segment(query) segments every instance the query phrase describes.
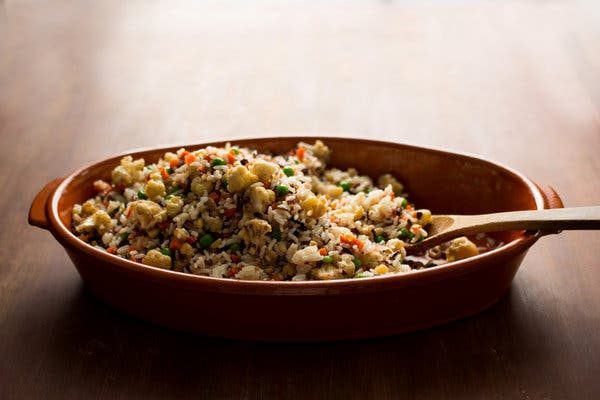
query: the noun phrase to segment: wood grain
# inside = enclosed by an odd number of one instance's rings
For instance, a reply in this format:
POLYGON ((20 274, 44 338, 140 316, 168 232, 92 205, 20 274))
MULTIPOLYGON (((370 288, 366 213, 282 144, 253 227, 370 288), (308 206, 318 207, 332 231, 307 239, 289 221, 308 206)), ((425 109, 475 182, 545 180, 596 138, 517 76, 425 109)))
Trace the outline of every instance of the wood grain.
POLYGON ((391 398, 588 399, 600 397, 600 267, 599 232, 567 232, 540 240, 529 253, 508 295, 492 308, 472 318, 421 332, 378 340, 310 345, 281 345, 234 342, 182 334, 143 323, 113 311, 87 294, 66 254, 48 233, 27 225, 27 211, 36 193, 48 182, 85 164, 131 148, 199 142, 207 139, 310 132, 386 139, 480 154, 513 167, 539 182, 553 185, 567 206, 600 205, 600 146, 600 8, 595 1, 408 1, 300 3, 296 2, 73 2, 0 2, 0 173, 2 227, 0 242, 0 398, 19 399, 44 398, 391 398))

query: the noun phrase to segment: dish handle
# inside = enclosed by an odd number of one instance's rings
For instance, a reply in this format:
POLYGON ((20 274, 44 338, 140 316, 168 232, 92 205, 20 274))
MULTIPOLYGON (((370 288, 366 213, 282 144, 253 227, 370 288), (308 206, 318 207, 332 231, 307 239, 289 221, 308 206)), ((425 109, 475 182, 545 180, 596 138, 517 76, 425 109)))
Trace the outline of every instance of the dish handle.
MULTIPOLYGON (((536 184, 542 195, 544 202, 544 209, 548 209, 565 208, 562 200, 555 190, 550 185, 544 184, 536 184)), ((561 232, 561 230, 558 229, 554 230, 544 230, 540 231, 542 236, 553 234, 557 234, 561 232)))
POLYGON ((49 225, 46 213, 46 207, 49 197, 64 179, 64 177, 58 178, 51 181, 44 186, 35 197, 30 207, 28 219, 29 224, 35 226, 48 230, 49 225))
POLYGON ((564 204, 563 204, 562 200, 554 189, 550 185, 542 184, 537 185, 544 199, 544 208, 547 209, 560 208, 564 208, 564 204))

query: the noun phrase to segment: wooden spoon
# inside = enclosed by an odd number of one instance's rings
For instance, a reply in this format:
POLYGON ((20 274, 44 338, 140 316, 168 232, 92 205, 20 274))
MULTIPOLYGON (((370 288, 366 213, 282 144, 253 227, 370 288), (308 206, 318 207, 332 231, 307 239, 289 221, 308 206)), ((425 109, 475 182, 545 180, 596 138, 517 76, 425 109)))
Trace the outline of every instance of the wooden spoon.
POLYGON ((590 207, 562 208, 543 210, 518 211, 476 215, 433 215, 431 224, 426 226, 429 236, 422 241, 414 244, 405 244, 406 254, 415 254, 458 237, 496 231, 519 230, 542 230, 557 233, 563 230, 585 230, 600 229, 600 205, 590 207))

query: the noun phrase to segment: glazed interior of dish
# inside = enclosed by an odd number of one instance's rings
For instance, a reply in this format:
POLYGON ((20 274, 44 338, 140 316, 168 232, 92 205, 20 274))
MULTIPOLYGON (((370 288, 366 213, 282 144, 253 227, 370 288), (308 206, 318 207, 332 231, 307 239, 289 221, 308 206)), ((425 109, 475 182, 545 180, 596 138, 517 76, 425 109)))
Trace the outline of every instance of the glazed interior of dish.
MULTIPOLYGON (((535 200, 529 188, 517 174, 491 163, 479 159, 442 152, 404 146, 392 146, 388 143, 369 142, 369 146, 360 146, 361 141, 344 139, 326 139, 327 143, 332 149, 329 164, 343 170, 359 166, 360 172, 374 177, 390 172, 409 189, 411 203, 428 206, 434 213, 445 213, 468 214, 536 208, 535 200), (447 167, 450 161, 452 168, 447 167)), ((114 167, 119 163, 121 157, 116 157, 93 166, 76 174, 66 187, 59 201, 59 212, 63 223, 69 228, 72 223, 71 210, 76 203, 80 204, 96 194, 92 183, 98 179, 109 180, 114 167)), ((256 148, 265 153, 285 153, 296 146, 298 139, 264 139, 235 142, 235 146, 246 146, 256 148)), ((134 154, 134 158, 142 157, 149 163, 155 162, 167 151, 177 151, 178 148, 152 150, 134 154)), ((493 236, 496 240, 506 243, 519 236, 521 232, 506 232, 493 236)), ((198 148, 203 146, 187 146, 198 148)), ((214 143, 218 146, 224 143, 214 143)))

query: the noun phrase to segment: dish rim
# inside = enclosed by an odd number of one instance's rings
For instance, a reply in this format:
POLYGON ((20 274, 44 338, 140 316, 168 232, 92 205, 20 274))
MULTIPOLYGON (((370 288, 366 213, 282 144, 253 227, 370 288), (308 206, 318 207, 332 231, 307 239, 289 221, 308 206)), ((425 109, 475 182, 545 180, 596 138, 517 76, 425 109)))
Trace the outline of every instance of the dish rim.
POLYGON ((60 219, 58 205, 67 186, 77 177, 84 177, 87 171, 112 160, 118 160, 124 156, 153 151, 170 151, 177 148, 198 148, 202 146, 218 146, 228 143, 248 142, 269 139, 281 139, 293 141, 304 141, 308 138, 322 140, 326 143, 334 141, 347 141, 399 146, 411 150, 431 152, 440 155, 453 157, 457 156, 484 164, 492 169, 513 175, 526 185, 533 197, 537 209, 545 209, 544 197, 536 184, 520 172, 501 163, 470 153, 376 139, 365 139, 350 137, 338 137, 302 135, 298 136, 271 137, 267 136, 220 139, 191 144, 148 147, 129 150, 88 164, 67 175, 52 192, 46 205, 46 212, 49 224, 48 228, 59 242, 68 249, 82 252, 99 261, 107 268, 122 268, 122 272, 138 274, 142 278, 153 281, 159 281, 163 284, 205 291, 230 292, 250 294, 277 295, 307 295, 325 292, 338 293, 352 291, 376 291, 384 289, 393 289, 432 280, 437 281, 472 272, 473 265, 504 255, 523 253, 541 237, 541 231, 526 232, 503 246, 473 257, 434 267, 397 274, 357 279, 341 279, 322 281, 255 281, 203 276, 157 268, 119 257, 96 248, 78 238, 60 219))

